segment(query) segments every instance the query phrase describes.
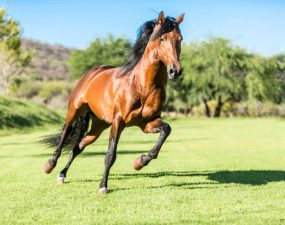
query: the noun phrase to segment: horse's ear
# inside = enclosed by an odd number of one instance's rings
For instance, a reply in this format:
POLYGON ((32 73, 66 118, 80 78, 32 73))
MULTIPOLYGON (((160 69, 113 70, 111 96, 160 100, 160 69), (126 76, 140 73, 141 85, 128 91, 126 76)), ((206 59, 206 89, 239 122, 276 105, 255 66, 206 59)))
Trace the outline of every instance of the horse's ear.
POLYGON ((176 22, 178 25, 183 21, 185 13, 182 13, 176 20, 176 22))
POLYGON ((156 23, 159 24, 163 24, 165 20, 164 12, 162 10, 159 14, 158 18, 156 23))

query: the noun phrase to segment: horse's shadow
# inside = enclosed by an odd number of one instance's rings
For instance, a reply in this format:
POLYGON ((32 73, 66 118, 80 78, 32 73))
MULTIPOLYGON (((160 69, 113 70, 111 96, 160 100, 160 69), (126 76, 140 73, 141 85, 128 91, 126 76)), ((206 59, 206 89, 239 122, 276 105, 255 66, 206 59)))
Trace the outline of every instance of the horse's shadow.
MULTIPOLYGON (((88 152, 84 152, 77 157, 82 157, 99 156, 104 156, 106 155, 106 151, 96 151, 91 152, 92 151, 88 152)), ((135 155, 144 153, 147 151, 137 150, 130 151, 128 150, 122 150, 117 152, 117 155, 129 155, 133 154, 135 155)), ((51 155, 51 153, 40 153, 42 154, 27 155, 27 157, 37 157, 35 158, 50 157, 51 155)), ((65 150, 63 153, 63 154, 68 155, 69 153, 69 152, 65 150)))
MULTIPOLYGON (((165 172, 143 173, 114 174, 111 174, 109 178, 111 180, 125 180, 130 179, 149 178, 172 177, 183 177, 183 181, 182 179, 181 182, 170 182, 166 184, 157 186, 149 186, 144 188, 152 189, 168 187, 188 189, 220 188, 221 187, 231 187, 230 183, 231 184, 235 184, 250 185, 254 186, 259 185, 265 185, 271 182, 278 182, 285 181, 285 171, 277 170, 245 170, 231 171, 225 170, 227 171, 204 171, 200 172, 190 171, 169 171, 165 172), (191 177, 204 177, 207 179, 205 181, 197 182, 191 182, 191 177)), ((77 182, 97 182, 100 180, 90 179, 88 180, 82 180, 70 181, 70 183, 77 182)), ((112 191, 122 190, 126 190, 130 189, 119 188, 112 191)))
POLYGON ((271 182, 276 182, 285 181, 285 171, 277 170, 249 170, 247 171, 220 171, 208 174, 208 179, 211 180, 216 181, 223 184, 230 183, 240 184, 255 185, 263 185, 267 184, 271 182))
POLYGON ((127 179, 143 177, 153 178, 164 177, 189 177, 202 176, 206 177, 209 181, 213 181, 217 182, 221 184, 228 184, 232 183, 237 184, 258 185, 262 185, 266 184, 270 182, 274 182, 285 181, 285 171, 277 170, 244 170, 232 171, 226 170, 224 171, 219 171, 191 172, 179 171, 175 172, 173 171, 167 172, 145 173, 122 174, 118 174, 118 179, 127 179))

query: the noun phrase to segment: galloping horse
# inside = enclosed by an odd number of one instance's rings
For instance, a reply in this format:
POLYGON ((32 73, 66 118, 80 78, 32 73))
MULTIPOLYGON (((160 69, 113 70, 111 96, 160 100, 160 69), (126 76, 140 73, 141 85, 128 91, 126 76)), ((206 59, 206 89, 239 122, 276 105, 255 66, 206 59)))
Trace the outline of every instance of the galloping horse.
POLYGON ((104 175, 99 187, 99 193, 107 193, 107 184, 109 172, 111 167, 115 161, 118 141, 121 133, 125 127, 132 126, 138 126, 145 133, 161 133, 155 146, 151 149, 147 155, 143 155, 137 158, 134 163, 134 169, 139 170, 145 166, 153 159, 157 158, 159 152, 161 147, 171 131, 171 127, 161 119, 161 111, 166 98, 166 90, 167 77, 171 80, 180 76, 181 70, 179 59, 182 37, 180 32, 179 25, 183 20, 185 14, 182 14, 176 19, 172 17, 165 17, 163 12, 160 12, 158 19, 146 22, 140 27, 137 39, 131 51, 128 59, 122 67, 102 66, 92 69, 82 76, 70 96, 66 121, 63 128, 62 133, 50 136, 44 140, 51 145, 57 147, 51 158, 44 166, 44 172, 49 173, 54 169, 61 154, 62 148, 68 146, 73 146, 68 162, 59 175, 57 182, 62 183, 71 164, 75 157, 81 153, 86 146, 94 142, 104 130, 111 126, 108 150, 106 154, 104 175), (91 127, 88 132, 89 121, 92 120, 91 127))

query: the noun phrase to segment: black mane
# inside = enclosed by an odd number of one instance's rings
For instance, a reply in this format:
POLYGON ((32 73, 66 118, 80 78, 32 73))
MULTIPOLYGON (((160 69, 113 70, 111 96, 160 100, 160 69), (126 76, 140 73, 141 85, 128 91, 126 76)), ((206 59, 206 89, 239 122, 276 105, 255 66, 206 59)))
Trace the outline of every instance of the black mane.
MULTIPOLYGON (((154 30, 154 28, 156 24, 156 20, 152 20, 146 22, 140 26, 137 32, 137 38, 135 43, 133 47, 130 51, 129 56, 125 63, 124 63, 122 67, 123 69, 121 75, 122 76, 127 75, 137 64, 141 58, 144 53, 145 49, 154 30)), ((178 25, 175 18, 171 17, 166 17, 164 22, 161 27, 156 34, 155 33, 154 39, 160 37, 164 34, 173 31, 175 28, 180 32, 178 25)))

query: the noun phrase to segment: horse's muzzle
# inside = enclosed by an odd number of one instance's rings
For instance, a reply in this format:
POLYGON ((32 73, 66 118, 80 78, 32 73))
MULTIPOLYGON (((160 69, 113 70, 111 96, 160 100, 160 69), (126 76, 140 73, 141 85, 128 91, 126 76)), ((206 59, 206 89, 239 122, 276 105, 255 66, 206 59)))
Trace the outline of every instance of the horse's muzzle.
POLYGON ((172 80, 176 79, 181 76, 182 72, 182 69, 177 69, 172 66, 168 66, 167 69, 168 76, 170 80, 172 80))

